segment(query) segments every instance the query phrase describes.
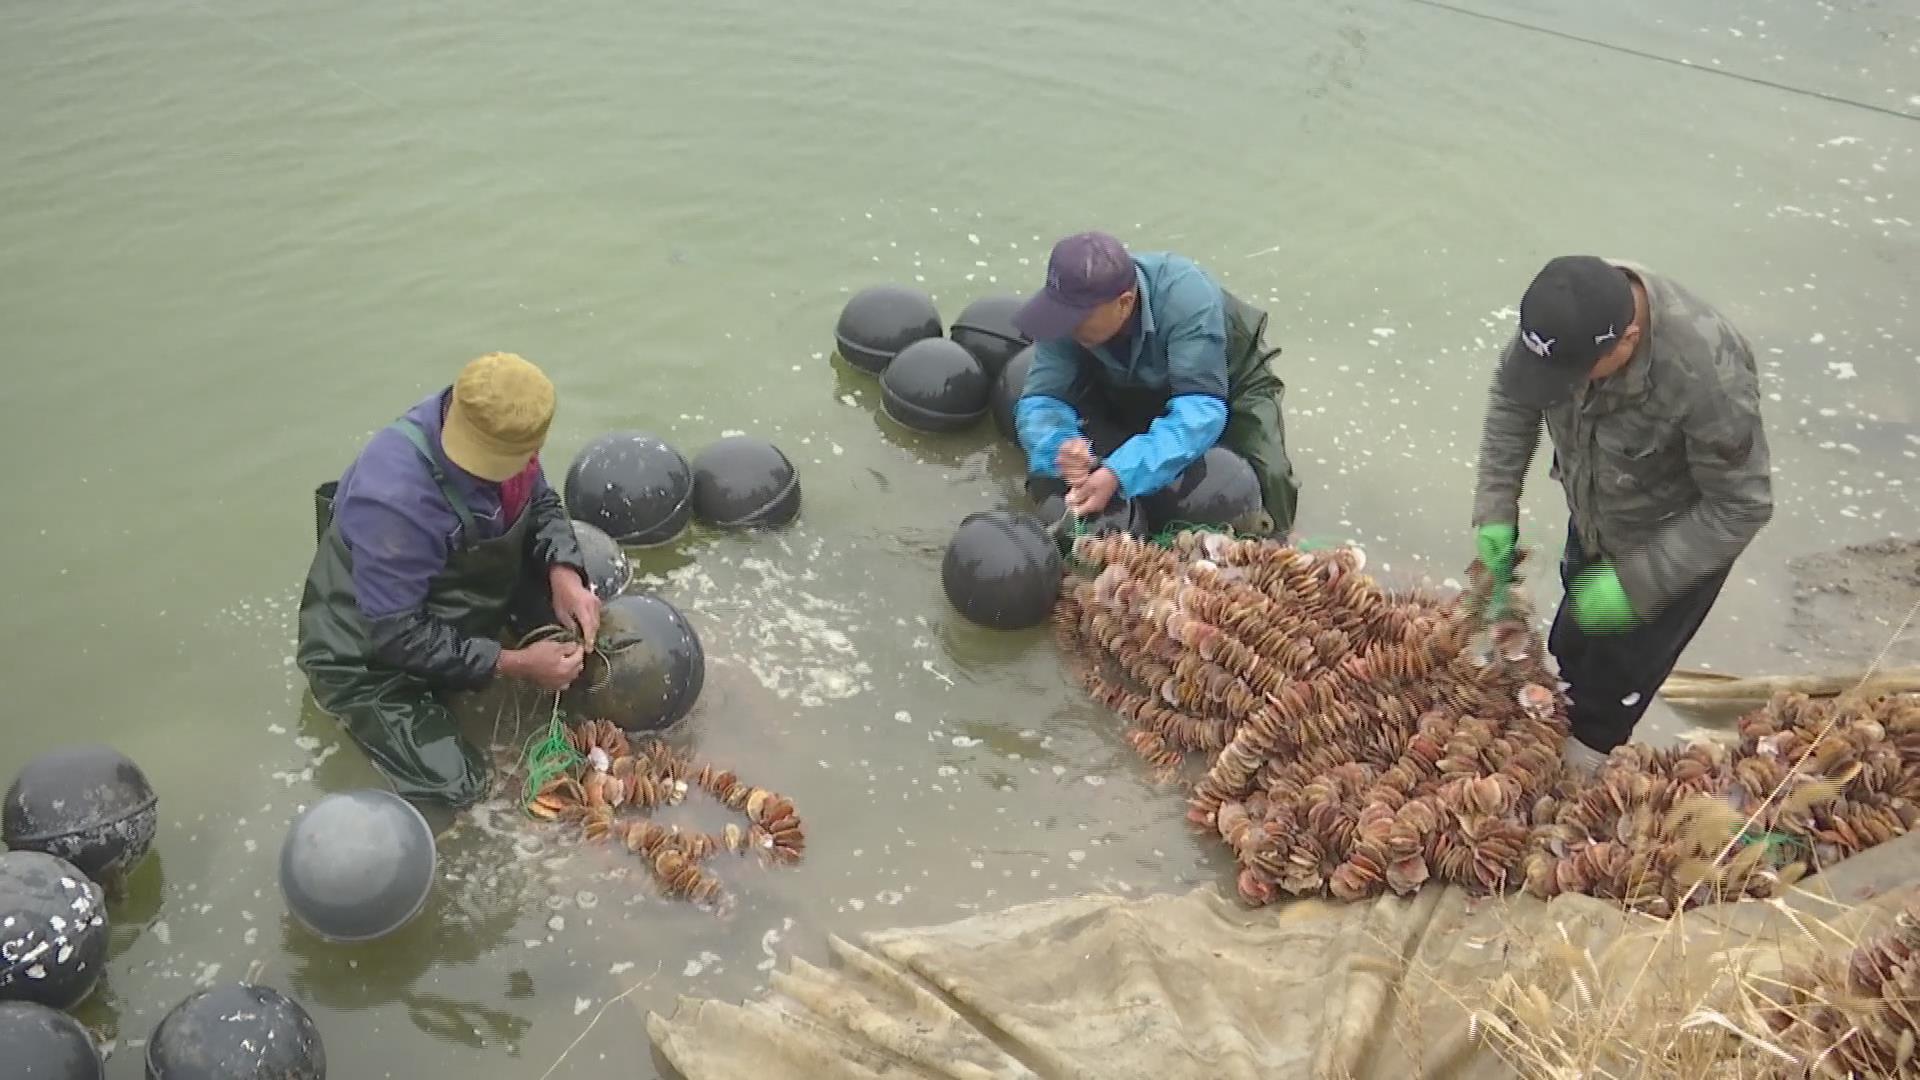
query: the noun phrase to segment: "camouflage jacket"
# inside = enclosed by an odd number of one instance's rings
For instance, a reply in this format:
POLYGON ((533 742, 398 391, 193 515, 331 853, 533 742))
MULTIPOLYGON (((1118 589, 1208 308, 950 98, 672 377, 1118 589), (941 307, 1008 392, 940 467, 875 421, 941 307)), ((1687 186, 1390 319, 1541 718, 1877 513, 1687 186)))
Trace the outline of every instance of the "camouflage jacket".
MULTIPOLYGON (((1611 260, 1637 277, 1648 293, 1650 329, 1628 365, 1608 378, 1585 384, 1573 400, 1545 411, 1544 418, 1554 449, 1553 475, 1564 489, 1573 527, 1589 560, 1610 559, 1636 614, 1646 619, 1703 578, 1729 566, 1772 516, 1770 454, 1760 412, 1758 380, 1751 345, 1722 315, 1684 288, 1633 263, 1611 260)), ((1495 381, 1482 432, 1473 521, 1516 523, 1522 482, 1538 443, 1542 414, 1502 395, 1495 381)))

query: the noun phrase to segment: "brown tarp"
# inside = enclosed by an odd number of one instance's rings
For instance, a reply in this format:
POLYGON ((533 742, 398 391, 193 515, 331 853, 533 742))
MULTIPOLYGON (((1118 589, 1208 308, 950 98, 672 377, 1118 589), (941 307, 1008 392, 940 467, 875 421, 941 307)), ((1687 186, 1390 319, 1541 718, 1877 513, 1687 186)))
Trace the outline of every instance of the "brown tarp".
POLYGON ((869 1080, 1015 1078, 1126 1080, 1312 1078, 1473 1080, 1514 1075, 1461 1003, 1482 1002, 1501 979, 1541 989, 1572 1041, 1636 997, 1687 995, 1688 1009, 1712 1026, 1718 1013, 1738 1021, 1738 973, 1773 970, 1814 950, 1833 952, 1891 915, 1890 895, 1920 881, 1920 839, 1910 835, 1809 879, 1789 901, 1717 904, 1692 910, 1675 927, 1581 896, 1473 898, 1453 886, 1355 904, 1303 900, 1250 911, 1212 888, 1142 899, 1091 896, 1042 902, 939 926, 868 933, 858 945, 830 937, 833 964, 823 969, 796 959, 761 998, 741 1005, 683 997, 671 1018, 649 1013, 648 1032, 663 1055, 689 1080, 869 1080))

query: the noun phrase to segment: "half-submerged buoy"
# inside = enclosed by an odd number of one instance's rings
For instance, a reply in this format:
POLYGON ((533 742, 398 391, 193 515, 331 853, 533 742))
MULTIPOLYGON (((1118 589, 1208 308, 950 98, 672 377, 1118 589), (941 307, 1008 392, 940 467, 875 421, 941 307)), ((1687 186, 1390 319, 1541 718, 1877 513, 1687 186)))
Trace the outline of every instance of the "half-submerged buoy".
POLYGON ((395 794, 375 788, 324 795, 294 819, 283 842, 278 877, 288 910, 301 925, 324 940, 340 943, 364 942, 384 937, 402 928, 423 909, 433 886, 438 855, 432 830, 417 808, 395 794))
POLYGON ((1240 531, 1261 532, 1255 525, 1265 518, 1259 481, 1249 462, 1224 446, 1213 446, 1166 488, 1142 498, 1152 530, 1158 532, 1173 523, 1230 527, 1240 531))
POLYGON ((581 548, 591 589, 598 598, 604 602, 621 594, 632 583, 633 573, 631 562, 620 544, 599 527, 576 518, 572 523, 576 539, 581 548))
POLYGON ((85 1028, 65 1013, 34 1002, 0 1002, 0 1063, 4 1063, 4 1075, 11 1080, 104 1080, 106 1074, 103 1060, 85 1028))
POLYGON ((704 652, 700 640, 685 616, 668 601, 652 595, 632 594, 619 597, 603 606, 595 656, 588 656, 582 672, 562 700, 568 711, 583 719, 605 719, 630 732, 656 732, 670 727, 686 716, 696 702, 704 684, 704 652))
POLYGON ((865 289, 853 296, 844 307, 836 327, 835 337, 839 354, 856 368, 877 375, 886 369, 894 357, 908 346, 922 339, 941 337, 943 332, 938 312, 931 298, 923 291, 896 285, 882 285, 865 289))
POLYGON ((1019 351, 1002 369, 994 382, 990 406, 996 426, 1004 439, 1018 444, 1015 416, 1016 405, 1024 390, 1024 385, 1034 357, 1034 349, 1030 346, 1019 351))
MULTIPOLYGON (((1146 512, 1138 500, 1123 498, 1115 495, 1099 513, 1081 519, 1076 530, 1074 522, 1069 521, 1059 529, 1060 546, 1067 549, 1076 535, 1100 535, 1117 532, 1144 539, 1150 534, 1146 512)), ((1029 495, 1036 498, 1036 513, 1043 522, 1050 524, 1060 521, 1065 512, 1065 482, 1049 478, 1038 478, 1028 483, 1029 495)))
POLYGON ((969 304, 955 321, 950 334, 951 340, 961 345, 979 361, 989 378, 997 378, 1010 360, 1030 343, 1013 324, 1013 316, 1023 306, 1025 299, 1019 295, 1006 294, 982 297, 969 304))
POLYGON ((969 513, 958 526, 946 550, 942 568, 942 586, 952 606, 969 621, 991 629, 1010 630, 1035 626, 1048 617, 1059 590, 1063 569, 1060 553, 1040 520, 1032 515, 998 510, 969 513))
POLYGON ((767 440, 747 436, 726 437, 700 451, 693 460, 695 515, 702 521, 721 528, 771 527, 787 524, 797 516, 802 501, 797 471, 784 453, 767 440))
POLYGON ((0 837, 8 848, 43 852, 68 861, 111 894, 117 894, 126 876, 148 854, 157 826, 157 795, 148 779, 136 763, 115 748, 93 743, 56 747, 28 761, 17 774, 0 805, 0 837))
POLYGON ((883 409, 894 419, 909 428, 927 432, 951 432, 973 426, 987 410, 991 384, 982 366, 966 349, 943 337, 915 342, 902 351, 881 375, 883 409))
POLYGON ((38 851, 0 852, 0 1001, 26 1001, 65 1011, 87 999, 103 973, 110 938, 103 890, 67 860, 38 851))
POLYGON ((146 1052, 146 1080, 326 1080, 326 1058, 321 1035, 310 1016, 298 1003, 270 987, 244 984, 211 987, 188 996, 172 1009, 153 1030, 146 1052))
POLYGON ((643 432, 623 431, 601 435, 584 446, 568 469, 564 482, 565 502, 571 516, 600 528, 622 545, 649 546, 671 542, 691 519, 693 483, 691 468, 682 454, 660 438, 643 432))

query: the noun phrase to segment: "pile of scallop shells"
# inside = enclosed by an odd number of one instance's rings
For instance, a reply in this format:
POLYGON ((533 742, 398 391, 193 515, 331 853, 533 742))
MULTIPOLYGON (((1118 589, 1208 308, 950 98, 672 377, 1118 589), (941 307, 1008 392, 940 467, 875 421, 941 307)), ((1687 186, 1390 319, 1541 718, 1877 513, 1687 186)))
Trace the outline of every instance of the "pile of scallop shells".
POLYGON ((1548 666, 1524 588, 1515 585, 1509 612, 1491 625, 1482 616, 1492 584, 1479 563, 1470 568, 1468 588, 1450 597, 1425 588, 1389 591, 1363 572, 1364 556, 1354 547, 1307 552, 1281 543, 1184 532, 1165 548, 1120 534, 1078 538, 1072 553, 1091 579, 1070 579, 1055 610, 1055 631, 1091 695, 1130 722, 1126 737, 1150 765, 1172 777, 1199 753, 1207 767, 1191 785, 1189 818, 1223 838, 1239 861, 1238 892, 1248 903, 1265 904, 1284 894, 1360 899, 1441 880, 1486 893, 1524 886, 1542 898, 1569 891, 1610 898, 1654 915, 1708 900, 1772 895, 1808 870, 1899 834, 1914 824, 1914 782, 1920 771, 1920 711, 1909 698, 1847 704, 1784 696, 1744 719, 1739 747, 1618 748, 1596 778, 1576 783, 1561 772, 1567 702, 1548 666))
POLYGON ((1760 1013, 1776 1040, 1800 1060, 1816 1063, 1809 1070, 1793 1069, 1793 1074, 1876 1077, 1912 1076, 1920 1064, 1915 1045, 1920 1041, 1920 1019, 1914 1004, 1920 1000, 1920 895, 1909 896, 1892 926, 1838 956, 1821 956, 1809 964, 1788 970, 1768 987, 1760 1013))
POLYGON ((575 768, 546 782, 527 804, 527 812, 540 819, 576 825, 585 841, 613 841, 642 858, 666 893, 718 908, 728 899, 719 881, 703 865, 722 851, 741 855, 759 853, 780 864, 798 863, 805 850, 804 827, 791 802, 776 793, 744 783, 731 772, 697 764, 655 738, 635 747, 621 728, 602 719, 567 728, 567 739, 581 759, 575 768), (679 803, 696 787, 747 818, 747 825, 728 823, 721 832, 690 832, 634 817, 621 818, 620 811, 629 807, 643 812, 679 803))

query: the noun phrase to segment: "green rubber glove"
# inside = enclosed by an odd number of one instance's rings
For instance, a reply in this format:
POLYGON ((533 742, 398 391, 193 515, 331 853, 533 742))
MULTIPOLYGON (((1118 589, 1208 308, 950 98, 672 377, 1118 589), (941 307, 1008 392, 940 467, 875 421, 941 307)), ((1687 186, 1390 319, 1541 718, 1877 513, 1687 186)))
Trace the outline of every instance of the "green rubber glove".
POLYGON ((1488 523, 1479 526, 1476 532, 1477 549, 1480 560, 1492 577, 1493 585, 1485 615, 1485 621, 1494 622, 1506 617, 1509 609, 1509 591, 1513 577, 1513 568, 1517 538, 1517 526, 1509 524, 1488 523))
POLYGON ((1614 567, 1601 562, 1576 574, 1569 591, 1573 604, 1574 619, 1583 630, 1604 632, 1619 632, 1631 629, 1638 621, 1614 567))

